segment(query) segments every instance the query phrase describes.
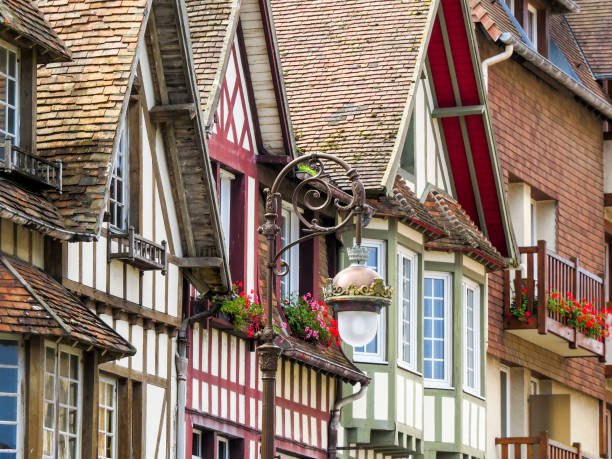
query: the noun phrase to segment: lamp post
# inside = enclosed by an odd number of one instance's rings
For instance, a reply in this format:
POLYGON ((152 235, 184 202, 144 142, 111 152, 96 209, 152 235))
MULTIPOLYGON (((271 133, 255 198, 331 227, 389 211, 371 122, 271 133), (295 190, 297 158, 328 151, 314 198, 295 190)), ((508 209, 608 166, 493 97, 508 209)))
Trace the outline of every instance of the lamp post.
POLYGON ((269 248, 267 263, 265 326, 259 338, 264 342, 257 348, 263 385, 261 458, 274 459, 275 407, 275 381, 281 349, 275 342, 276 333, 273 327, 273 293, 274 279, 288 274, 290 267, 285 261, 280 260, 280 270, 276 270, 279 260, 287 250, 309 239, 337 231, 356 219, 355 247, 349 251, 349 259, 354 263, 339 273, 333 280, 329 279, 324 298, 338 313, 338 326, 341 338, 351 345, 361 345, 367 343, 375 336, 380 308, 390 304, 391 291, 376 273, 363 265, 367 257, 367 249, 361 247, 361 230, 366 203, 364 187, 356 170, 343 160, 326 153, 312 153, 293 160, 282 169, 270 188, 265 190, 266 196, 264 222, 259 231, 266 239, 269 248), (276 243, 280 227, 276 224, 279 217, 278 201, 280 197, 279 189, 284 178, 300 164, 308 165, 308 176, 296 186, 292 194, 292 206, 308 234, 286 245, 277 252, 276 243), (351 184, 352 198, 348 204, 342 205, 338 198, 334 198, 329 175, 325 170, 323 159, 333 163, 336 169, 340 169, 351 184), (312 211, 319 211, 329 206, 346 215, 336 226, 321 226, 317 218, 307 220, 298 210, 298 198, 303 195, 303 206, 312 211))

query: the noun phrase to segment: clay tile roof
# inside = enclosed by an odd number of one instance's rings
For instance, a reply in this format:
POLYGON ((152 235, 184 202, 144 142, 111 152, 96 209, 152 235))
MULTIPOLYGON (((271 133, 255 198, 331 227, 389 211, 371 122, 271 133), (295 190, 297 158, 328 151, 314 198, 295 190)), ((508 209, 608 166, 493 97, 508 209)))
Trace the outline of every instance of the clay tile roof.
POLYGON ((194 65, 205 122, 209 122, 209 116, 214 109, 214 99, 216 95, 215 84, 219 85, 222 81, 224 54, 232 40, 238 14, 239 1, 235 0, 186 0, 185 2, 188 16, 194 65))
POLYGON ((441 190, 433 189, 428 193, 424 203, 432 217, 436 219, 445 229, 447 236, 425 243, 425 248, 432 249, 458 251, 464 251, 469 256, 486 265, 490 270, 500 269, 509 265, 501 254, 495 249, 486 236, 482 233, 457 201, 441 190))
POLYGON ((612 43, 612 2, 609 0, 576 0, 581 9, 579 13, 571 14, 567 15, 566 17, 592 69, 596 76, 600 76, 609 75, 605 78, 612 78, 612 52, 610 49, 610 43, 612 43))
POLYGON ((45 234, 61 239, 71 239, 71 234, 66 229, 65 225, 55 205, 43 195, 26 189, 20 185, 14 183, 5 178, 0 178, 0 217, 8 219, 18 224, 32 227, 45 234))
MULTIPOLYGON (((594 94, 608 103, 609 99, 595 80, 587 61, 563 15, 550 15, 550 36, 561 52, 575 74, 570 76, 590 90, 594 94)), ((504 32, 510 33, 516 38, 527 46, 532 47, 518 24, 506 11, 499 0, 470 0, 472 20, 482 25, 493 40, 497 41, 504 32)), ((567 14, 568 20, 583 13, 567 14)), ((563 72, 568 73, 568 69, 562 68, 563 72)), ((553 62, 558 68, 560 63, 553 62)))
POLYGON ((338 155, 358 170, 367 189, 379 189, 383 187, 383 176, 394 148, 400 123, 409 94, 413 91, 420 53, 427 36, 429 16, 433 1, 427 0, 387 0, 381 3, 368 0, 348 0, 333 2, 322 0, 272 0, 271 2, 288 101, 298 149, 306 153, 321 151, 338 155))
POLYGON ((93 345, 100 351, 107 351, 102 359, 107 360, 114 359, 122 355, 133 355, 136 351, 132 346, 49 275, 33 266, 0 253, 0 332, 7 332, 71 338, 87 346, 93 345))
POLYGON ((46 20, 41 12, 33 2, 29 0, 0 0, 0 23, 34 43, 44 48, 46 52, 38 59, 42 62, 59 61, 65 61, 70 60, 70 53, 64 43, 46 20))
POLYGON ((137 46, 146 14, 145 7, 148 0, 83 0, 79 1, 57 0, 46 0, 38 4, 49 22, 73 53, 71 62, 63 64, 50 64, 38 70, 38 111, 37 128, 38 152, 45 157, 63 160, 63 193, 51 195, 69 228, 97 234, 102 216, 114 142, 126 93, 137 46))
POLYGON ((289 346, 281 344, 281 348, 288 348, 283 350, 283 355, 307 365, 340 377, 343 381, 352 383, 369 381, 368 376, 361 371, 345 354, 342 349, 334 344, 328 347, 309 343, 291 336, 283 338, 288 342, 289 346))
POLYGON ((401 177, 397 176, 395 180, 393 191, 393 196, 383 196, 369 202, 375 209, 375 215, 385 217, 393 217, 401 219, 410 226, 425 233, 432 238, 440 237, 446 234, 443 226, 433 218, 424 205, 401 177))

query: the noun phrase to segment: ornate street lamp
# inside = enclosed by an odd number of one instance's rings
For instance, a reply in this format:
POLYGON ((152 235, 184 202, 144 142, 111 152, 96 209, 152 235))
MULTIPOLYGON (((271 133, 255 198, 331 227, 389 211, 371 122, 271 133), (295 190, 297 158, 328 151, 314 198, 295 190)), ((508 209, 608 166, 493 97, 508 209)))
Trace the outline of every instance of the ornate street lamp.
POLYGON ((361 247, 361 235, 363 216, 365 209, 365 190, 357 172, 344 161, 330 154, 312 153, 293 160, 282 169, 270 189, 266 189, 265 221, 258 231, 266 237, 269 249, 267 263, 266 322, 260 338, 264 343, 257 348, 262 376, 263 391, 262 434, 261 454, 263 459, 274 459, 275 407, 275 380, 281 349, 275 342, 276 334, 273 327, 273 293, 274 279, 288 274, 290 266, 280 258, 287 250, 309 239, 337 231, 355 219, 356 223, 355 246, 347 252, 352 264, 328 281, 324 299, 337 312, 340 337, 350 345, 357 346, 367 344, 376 334, 380 309, 390 303, 391 291, 377 273, 363 265, 368 256, 368 249, 361 247), (278 206, 280 184, 290 171, 294 171, 299 164, 306 164, 309 174, 295 188, 292 195, 292 204, 296 214, 309 234, 287 244, 277 252, 276 247, 277 236, 280 230, 277 221, 280 217, 278 206), (340 168, 350 182, 352 190, 352 201, 346 205, 341 204, 339 198, 335 198, 330 182, 330 176, 326 171, 322 160, 328 160, 340 168), (297 201, 302 192, 304 207, 315 212, 330 206, 347 215, 337 224, 329 227, 321 226, 316 217, 309 221, 299 212, 297 201), (279 259, 281 267, 277 270, 279 259))

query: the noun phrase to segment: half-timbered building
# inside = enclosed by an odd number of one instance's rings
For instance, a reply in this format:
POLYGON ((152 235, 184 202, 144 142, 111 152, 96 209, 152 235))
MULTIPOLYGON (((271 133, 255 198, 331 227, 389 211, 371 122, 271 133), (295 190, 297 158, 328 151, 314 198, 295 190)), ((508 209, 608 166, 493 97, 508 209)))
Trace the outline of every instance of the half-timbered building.
POLYGON ((104 398, 107 392, 98 383, 98 366, 109 361, 132 356, 136 351, 127 340, 100 319, 92 308, 62 285, 62 268, 61 247, 69 241, 77 245, 92 238, 77 223, 63 216, 56 198, 64 189, 63 163, 43 156, 38 151, 36 130, 37 72, 40 65, 63 65, 72 58, 69 49, 36 6, 28 1, 3 1, 1 5, 0 48, 0 131, 3 137, 0 152, 0 456, 6 458, 62 458, 95 457, 97 452, 99 397, 104 398))
MULTIPOLYGON (((375 212, 373 219, 363 231, 364 243, 370 250, 367 265, 378 272, 395 289, 392 305, 381 315, 377 336, 367 345, 345 351, 372 380, 366 396, 345 407, 335 457, 452 457, 485 457, 487 437, 486 331, 488 274, 510 265, 515 254, 493 134, 467 2, 460 0, 414 2, 394 1, 374 4, 360 0, 341 2, 278 1, 272 2, 291 116, 299 151, 322 151, 338 155, 358 169, 375 212)), ((344 245, 351 244, 354 232, 350 230, 341 235, 344 245)))
POLYGON ((610 455, 609 422, 606 418, 607 389, 603 359, 609 359, 609 344, 583 326, 571 322, 572 317, 550 307, 551 295, 570 293, 579 303, 592 303, 592 314, 609 305, 609 268, 606 227, 601 204, 604 200, 605 185, 604 124, 612 115, 612 106, 604 85, 594 79, 604 80, 610 54, 604 45, 599 58, 592 53, 597 45, 587 34, 600 35, 609 23, 611 12, 609 2, 537 1, 508 1, 471 1, 482 59, 498 56, 495 66, 490 59, 482 62, 488 69, 488 90, 511 218, 521 258, 521 269, 513 273, 491 276, 489 298, 489 343, 487 361, 491 398, 488 406, 489 428, 487 451, 491 454, 501 453, 509 447, 495 445, 519 440, 520 444, 539 441, 540 433, 548 431, 550 456, 610 455), (517 306, 524 307, 531 320, 522 322, 516 315, 517 306))
POLYGON ((184 3, 171 0, 107 2, 51 0, 40 2, 40 8, 72 52, 72 61, 45 66, 38 74, 37 140, 39 154, 48 161, 62 161, 62 189, 48 191, 60 219, 80 235, 52 248, 48 256, 63 267, 55 274, 61 283, 101 319, 100 329, 111 329, 133 345, 116 360, 103 363, 91 374, 95 407, 87 419, 96 433, 88 440, 94 452, 81 457, 128 458, 170 458, 176 455, 177 372, 175 367, 176 337, 181 323, 185 278, 205 296, 228 292, 230 285, 218 218, 211 171, 204 144, 205 137, 190 51, 184 3))
MULTIPOLYGON (((263 188, 271 186, 276 174, 294 156, 295 148, 270 10, 267 1, 251 0, 238 1, 186 0, 196 75, 199 85, 203 115, 208 134, 207 146, 213 167, 225 244, 233 282, 242 284, 245 290, 264 298, 266 246, 257 230, 263 219, 263 188)), ((190 335, 186 417, 187 421, 187 454, 194 458, 259 458, 262 411, 261 383, 254 339, 234 330, 234 326, 219 316, 195 323, 190 335)), ((368 380, 335 345, 329 348, 309 344, 282 331, 283 349, 276 385, 276 452, 281 458, 327 457, 331 413, 338 399, 338 388, 342 382, 367 384, 368 380)), ((313 239, 289 251, 284 259, 291 265, 290 273, 276 284, 275 300, 294 294, 311 293, 320 299, 324 280, 335 272, 336 244, 334 236, 313 239)), ((293 176, 282 191, 281 245, 299 238, 301 225, 290 204, 291 190, 298 182, 293 176)), ((188 317, 206 307, 206 303, 197 299, 186 298, 184 313, 188 317)), ((336 215, 324 214, 319 217, 332 222, 336 215)))

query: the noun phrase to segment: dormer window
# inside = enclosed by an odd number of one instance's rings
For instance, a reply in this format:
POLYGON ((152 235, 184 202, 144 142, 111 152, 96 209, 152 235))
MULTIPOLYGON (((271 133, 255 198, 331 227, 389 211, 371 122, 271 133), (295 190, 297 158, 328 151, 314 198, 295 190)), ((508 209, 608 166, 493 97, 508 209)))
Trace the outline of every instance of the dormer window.
POLYGON ((110 224, 120 230, 126 230, 128 227, 128 207, 129 189, 128 158, 129 150, 127 125, 125 122, 120 135, 118 150, 111 178, 111 182, 109 202, 110 208, 110 224))
POLYGON ((538 49, 538 10, 532 5, 528 3, 527 12, 527 16, 525 30, 526 34, 536 50, 538 49))
POLYGON ((507 6, 510 11, 514 16, 515 13, 515 4, 514 0, 502 0, 507 6))
POLYGON ((18 113, 17 96, 18 86, 17 73, 18 59, 16 51, 0 44, 0 135, 3 137, 10 137, 16 145, 18 141, 17 128, 18 113))

